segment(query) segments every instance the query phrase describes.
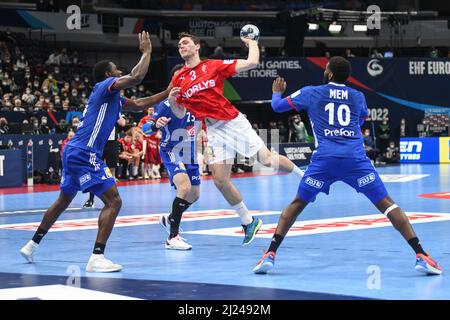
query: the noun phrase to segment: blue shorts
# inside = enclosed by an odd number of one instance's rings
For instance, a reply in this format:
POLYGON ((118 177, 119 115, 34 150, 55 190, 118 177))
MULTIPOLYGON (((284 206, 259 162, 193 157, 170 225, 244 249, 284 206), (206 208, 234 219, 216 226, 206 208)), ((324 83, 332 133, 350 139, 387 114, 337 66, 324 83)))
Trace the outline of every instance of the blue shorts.
POLYGON ((340 158, 334 157, 320 158, 312 156, 311 163, 306 171, 300 183, 297 195, 303 200, 307 202, 313 202, 319 192, 323 192, 329 195, 329 189, 332 183, 338 181, 342 181, 354 188, 357 192, 362 193, 375 204, 387 196, 388 193, 380 177, 372 164, 368 158, 355 159, 347 158, 340 158))
POLYGON ((168 150, 160 150, 161 159, 168 172, 169 178, 172 186, 175 186, 173 182, 173 178, 176 174, 180 173, 184 173, 188 175, 192 186, 200 185, 200 181, 199 166, 192 158, 187 161, 183 161, 183 156, 172 152, 168 150), (186 164, 185 162, 191 162, 186 164))
POLYGON ((92 192, 98 197, 115 184, 115 180, 107 166, 96 154, 83 149, 70 146, 66 146, 63 151, 62 160, 62 167, 63 167, 60 187, 63 192, 69 195, 75 195, 78 191, 87 192, 92 192))

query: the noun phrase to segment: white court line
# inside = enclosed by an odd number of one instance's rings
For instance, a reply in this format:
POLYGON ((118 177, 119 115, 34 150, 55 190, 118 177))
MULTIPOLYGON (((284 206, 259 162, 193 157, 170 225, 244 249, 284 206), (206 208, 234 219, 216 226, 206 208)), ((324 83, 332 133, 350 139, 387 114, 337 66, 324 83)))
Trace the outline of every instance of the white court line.
MULTIPOLYGON (((182 222, 191 221, 201 221, 221 219, 232 218, 238 218, 238 216, 234 210, 226 209, 219 209, 215 210, 188 211, 183 214, 182 222)), ((50 232, 67 231, 77 230, 98 229, 98 218, 88 218, 86 219, 82 219, 60 220, 56 222, 50 230, 50 232)), ((149 225, 159 223, 159 216, 169 213, 158 213, 156 214, 135 215, 121 216, 117 217, 115 223, 114 228, 123 227, 149 225)), ((35 231, 40 224, 40 222, 28 222, 26 223, 22 223, 4 224, 0 225, 0 229, 16 230, 35 231)), ((251 215, 279 215, 280 211, 258 211, 250 210, 251 215)))
MULTIPOLYGON (((391 226, 391 223, 388 218, 381 214, 375 214, 371 215, 365 215, 322 219, 298 221, 292 226, 286 236, 295 236, 315 234, 320 234, 332 232, 346 231, 377 228, 391 226)), ((406 212, 411 224, 421 223, 425 223, 450 220, 450 213, 414 212, 406 212)), ((230 228, 222 228, 187 231, 184 233, 220 236, 229 236, 242 237, 243 233, 242 228, 232 227, 230 228)), ((276 223, 262 225, 256 237, 259 238, 271 238, 275 232, 277 225, 276 223)))
MULTIPOLYGON (((0 212, 0 216, 12 215, 19 214, 36 213, 45 212, 49 209, 34 209, 32 210, 22 210, 10 211, 6 211, 0 212)), ((84 210, 88 211, 93 209, 87 208, 67 208, 66 211, 80 211, 84 210)))

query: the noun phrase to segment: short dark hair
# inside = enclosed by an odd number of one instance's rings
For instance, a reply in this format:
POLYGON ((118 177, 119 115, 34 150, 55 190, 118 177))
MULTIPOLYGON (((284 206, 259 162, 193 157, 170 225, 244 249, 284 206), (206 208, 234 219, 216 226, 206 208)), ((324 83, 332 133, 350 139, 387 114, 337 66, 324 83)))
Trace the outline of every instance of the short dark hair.
POLYGON ((172 78, 177 71, 181 69, 184 65, 182 64, 178 64, 176 65, 171 69, 170 74, 170 78, 172 78))
POLYGON ((351 72, 351 65, 349 61, 343 57, 339 56, 335 56, 329 59, 329 67, 330 71, 334 74, 332 80, 338 83, 345 83, 348 77, 350 76, 351 72))
POLYGON ((181 38, 187 37, 191 38, 195 45, 200 44, 200 39, 194 35, 190 34, 186 32, 182 32, 178 34, 178 39, 183 39, 181 38))
POLYGON ((96 63, 93 70, 93 76, 95 83, 100 82, 106 79, 106 75, 104 74, 108 71, 111 71, 111 61, 107 60, 103 60, 96 63))

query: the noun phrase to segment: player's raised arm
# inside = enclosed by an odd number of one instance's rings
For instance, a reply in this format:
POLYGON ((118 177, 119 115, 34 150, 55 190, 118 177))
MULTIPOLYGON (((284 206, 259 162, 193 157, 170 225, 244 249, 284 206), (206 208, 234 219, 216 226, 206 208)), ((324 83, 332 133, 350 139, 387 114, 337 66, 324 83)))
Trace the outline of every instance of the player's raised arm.
POLYGON ((248 58, 246 59, 238 59, 236 65, 236 71, 237 73, 253 69, 257 67, 259 63, 260 51, 259 53, 258 41, 247 38, 242 37, 241 40, 249 47, 249 51, 248 58))
POLYGON ((137 85, 142 82, 148 70, 149 65, 151 57, 152 50, 152 46, 149 33, 145 31, 141 32, 143 33, 139 33, 139 48, 142 53, 141 59, 140 60, 128 75, 123 76, 117 79, 114 83, 111 89, 124 89, 132 87, 137 85))
POLYGON ((274 80, 272 87, 272 101, 271 105, 273 110, 276 112, 282 112, 291 111, 292 109, 291 105, 289 103, 286 98, 282 99, 282 95, 286 89, 287 84, 286 82, 283 78, 279 77, 278 78, 274 80))

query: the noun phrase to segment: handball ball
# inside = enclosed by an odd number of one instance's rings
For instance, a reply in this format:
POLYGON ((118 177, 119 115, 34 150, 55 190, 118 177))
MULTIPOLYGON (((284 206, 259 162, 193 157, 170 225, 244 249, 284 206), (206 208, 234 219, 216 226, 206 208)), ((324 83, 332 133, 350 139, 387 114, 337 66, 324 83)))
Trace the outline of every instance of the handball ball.
POLYGON ((258 40, 260 36, 260 32, 258 28, 254 25, 250 24, 243 26, 240 32, 240 37, 243 38, 248 38, 254 40, 258 40))

